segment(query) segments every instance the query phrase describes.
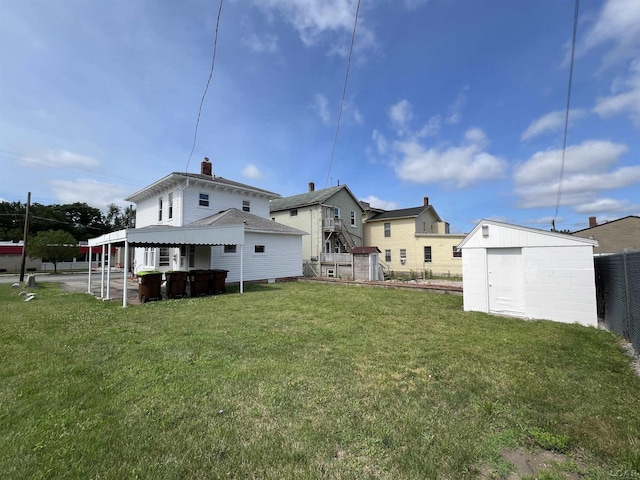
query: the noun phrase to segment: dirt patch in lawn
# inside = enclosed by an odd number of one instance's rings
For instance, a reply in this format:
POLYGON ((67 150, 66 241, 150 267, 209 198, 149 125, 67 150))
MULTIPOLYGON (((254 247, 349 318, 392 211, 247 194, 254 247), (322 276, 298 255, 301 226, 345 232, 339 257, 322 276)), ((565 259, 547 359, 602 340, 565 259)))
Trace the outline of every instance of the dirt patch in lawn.
MULTIPOLYGON (((511 473, 507 480, 518 480, 526 476, 537 477, 541 471, 549 470, 553 470, 557 473, 562 474, 568 480, 579 480, 580 476, 577 472, 568 472, 562 467, 570 461, 567 457, 560 453, 544 450, 531 451, 523 447, 519 447, 515 449, 504 449, 501 453, 503 458, 508 462, 514 464, 516 468, 516 472, 511 473)), ((575 462, 571 462, 575 467, 575 462)))

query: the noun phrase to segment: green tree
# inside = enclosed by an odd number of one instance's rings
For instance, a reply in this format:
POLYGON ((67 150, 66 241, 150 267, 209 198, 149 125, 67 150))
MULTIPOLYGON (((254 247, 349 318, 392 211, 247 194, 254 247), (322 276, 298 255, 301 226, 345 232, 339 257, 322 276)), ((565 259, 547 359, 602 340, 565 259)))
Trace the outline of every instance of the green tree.
POLYGON ((41 258, 49 261, 54 264, 54 272, 57 273, 57 263, 61 261, 72 259, 80 254, 80 249, 72 235, 62 230, 40 231, 36 236, 29 239, 27 247, 27 253, 30 258, 41 258))

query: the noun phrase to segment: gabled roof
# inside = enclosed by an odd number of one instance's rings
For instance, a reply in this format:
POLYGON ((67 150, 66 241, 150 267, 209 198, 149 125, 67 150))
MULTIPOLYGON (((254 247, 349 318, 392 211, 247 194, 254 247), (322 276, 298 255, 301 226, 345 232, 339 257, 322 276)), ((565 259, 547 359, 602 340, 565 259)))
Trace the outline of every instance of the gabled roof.
POLYGON ((424 206, 401 209, 384 211, 368 219, 367 218, 367 222, 377 221, 390 219, 409 218, 415 218, 423 212, 427 210, 431 210, 435 217, 437 222, 441 222, 443 221, 439 216, 431 204, 424 206))
POLYGON ((301 230, 278 223, 235 208, 232 208, 222 211, 210 216, 191 223, 190 226, 211 226, 234 225, 244 225, 245 231, 250 232, 274 233, 300 235, 306 235, 307 233, 301 230))
POLYGON ((323 204, 341 190, 345 189, 355 202, 361 208, 360 203, 346 185, 340 185, 332 187, 308 192, 287 197, 275 199, 270 201, 270 211, 273 212, 292 209, 307 206, 323 204))
POLYGON ((481 219, 474 228, 462 241, 458 246, 458 248, 464 247, 477 232, 481 229, 483 225, 492 225, 505 228, 538 235, 546 237, 554 237, 560 240, 570 243, 582 243, 594 246, 598 246, 598 241, 591 239, 574 236, 565 233, 543 230, 517 225, 509 224, 487 219, 481 219))
POLYGON ((173 172, 148 186, 128 196, 125 200, 128 201, 137 202, 146 198, 162 193, 168 189, 178 185, 184 185, 185 180, 191 181, 195 184, 200 184, 209 185, 213 187, 222 187, 245 191, 247 193, 262 196, 269 198, 279 198, 279 194, 255 187, 223 178, 223 177, 183 172, 173 172))
POLYGON ((572 232, 572 234, 583 232, 587 231, 588 230, 596 229, 603 226, 609 225, 613 223, 618 222, 629 219, 633 219, 640 220, 640 216, 630 215, 625 217, 624 217, 606 222, 590 227, 572 232))

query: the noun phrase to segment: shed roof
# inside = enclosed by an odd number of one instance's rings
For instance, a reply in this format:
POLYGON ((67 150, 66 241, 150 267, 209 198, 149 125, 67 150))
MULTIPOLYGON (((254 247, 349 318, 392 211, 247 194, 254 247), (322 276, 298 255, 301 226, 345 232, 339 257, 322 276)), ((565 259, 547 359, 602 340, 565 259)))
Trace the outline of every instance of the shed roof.
POLYGON ((352 253, 355 254, 368 254, 378 252, 376 253, 381 253, 377 246, 364 246, 360 247, 355 247, 352 249, 352 253))
POLYGON ((563 233, 536 229, 524 226, 514 225, 487 219, 480 220, 472 231, 466 236, 458 246, 458 248, 467 248, 471 247, 482 248, 490 248, 520 246, 572 246, 583 245, 598 246, 597 240, 578 237, 563 233), (524 245, 524 235, 517 235, 511 238, 506 242, 492 234, 490 228, 488 238, 492 239, 477 245, 471 245, 475 236, 481 235, 480 231, 484 225, 498 227, 503 232, 510 230, 517 233, 528 235, 529 243, 524 245), (531 241, 532 238, 538 238, 538 241, 531 241))

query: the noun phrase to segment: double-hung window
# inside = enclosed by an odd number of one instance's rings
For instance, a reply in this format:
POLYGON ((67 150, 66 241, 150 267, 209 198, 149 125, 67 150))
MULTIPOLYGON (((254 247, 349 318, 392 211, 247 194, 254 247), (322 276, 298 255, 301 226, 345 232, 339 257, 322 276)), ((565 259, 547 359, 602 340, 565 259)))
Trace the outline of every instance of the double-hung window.
POLYGON ((461 258, 462 256, 462 251, 457 246, 453 246, 453 257, 456 258, 461 258))
POLYGON ((390 222, 385 222, 384 225, 384 237, 390 237, 391 235, 391 227, 390 222))
POLYGON ((158 221, 162 221, 163 211, 163 200, 161 196, 158 200, 158 221))
POLYGON ((209 194, 205 193, 200 193, 199 196, 199 206, 205 207, 209 207, 210 203, 209 202, 209 194))
POLYGON ((432 261, 432 250, 431 246, 425 246, 424 249, 424 262, 427 263, 431 263, 432 261))
POLYGON ((161 267, 170 265, 170 249, 167 247, 160 247, 159 250, 159 266, 161 267))
POLYGON ((385 252, 385 262, 391 262, 391 251, 390 249, 386 249, 385 252))
POLYGON ((169 193, 168 196, 168 219, 172 219, 173 217, 173 193, 169 193))
POLYGON ((351 225, 352 227, 356 227, 356 213, 355 211, 351 211, 350 214, 350 219, 351 225))
POLYGON ((246 212, 250 212, 250 201, 248 200, 243 200, 242 205, 242 210, 246 212))

